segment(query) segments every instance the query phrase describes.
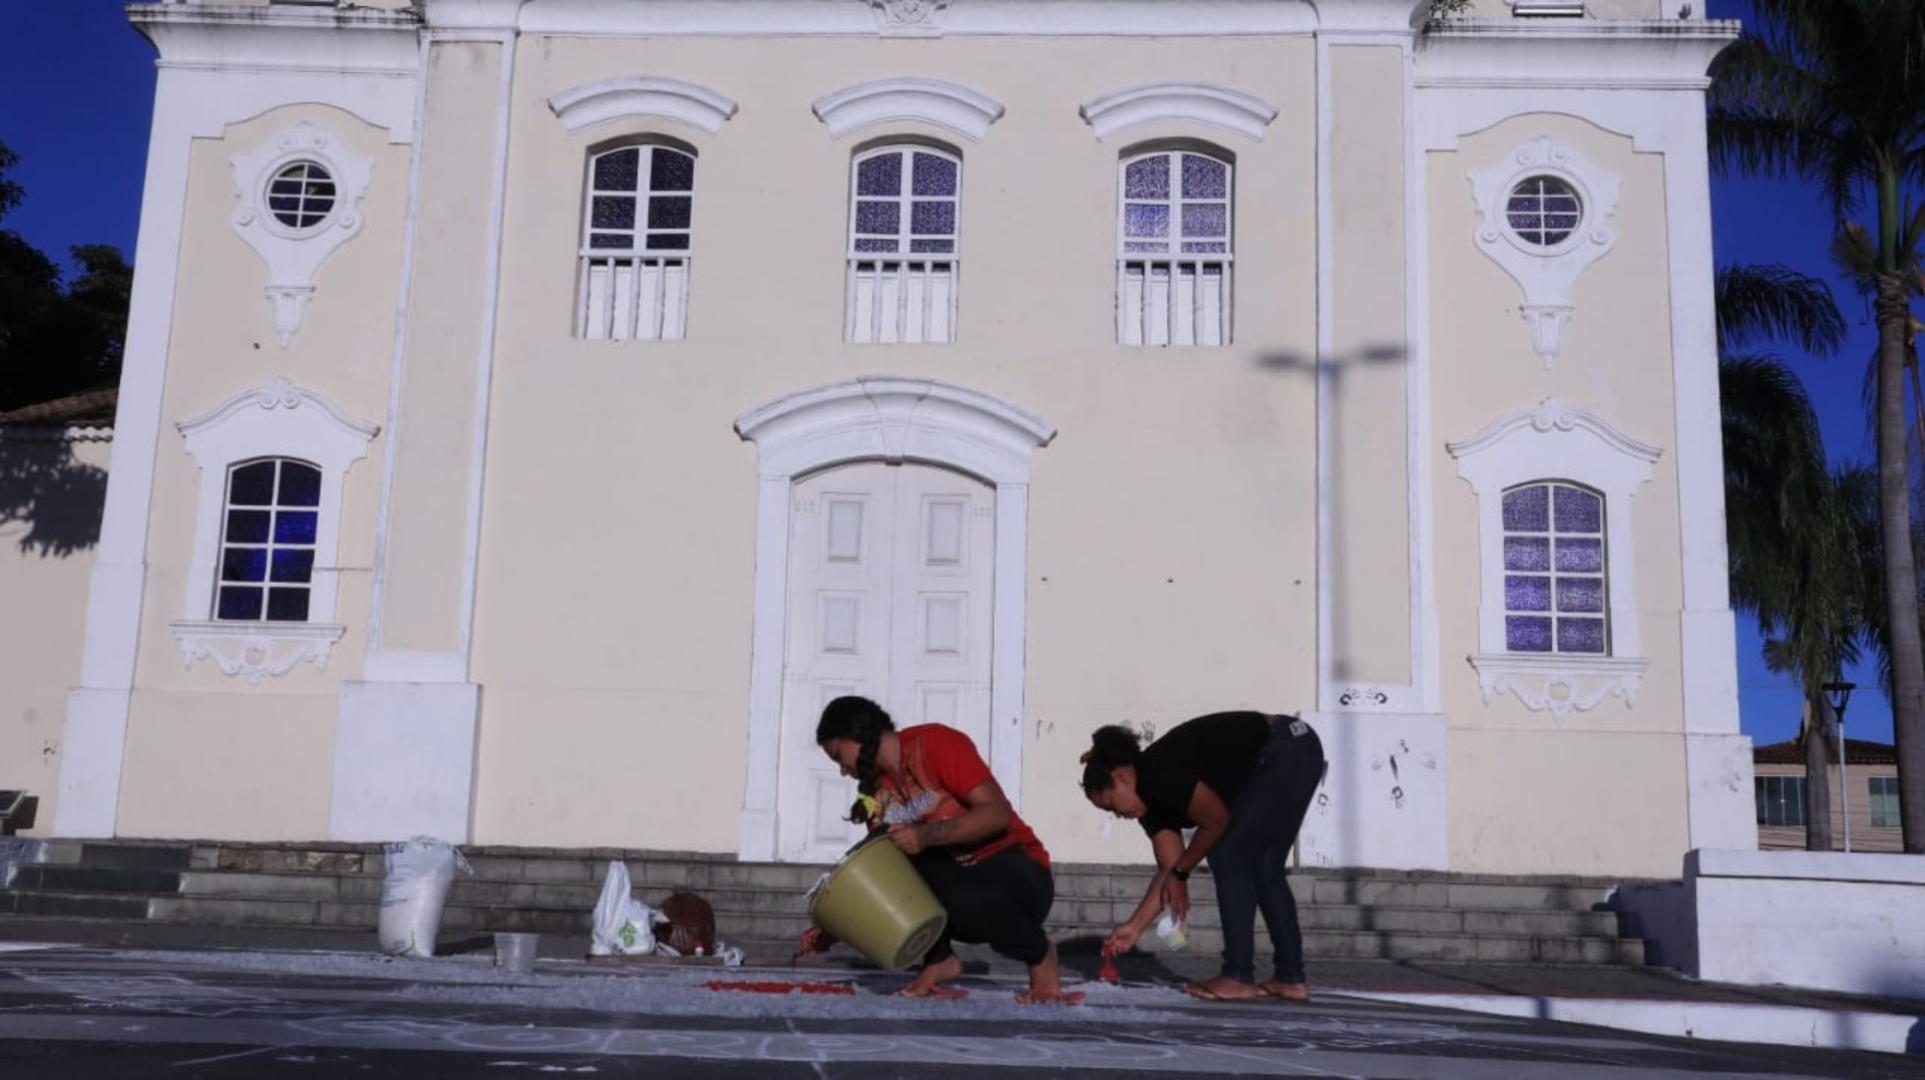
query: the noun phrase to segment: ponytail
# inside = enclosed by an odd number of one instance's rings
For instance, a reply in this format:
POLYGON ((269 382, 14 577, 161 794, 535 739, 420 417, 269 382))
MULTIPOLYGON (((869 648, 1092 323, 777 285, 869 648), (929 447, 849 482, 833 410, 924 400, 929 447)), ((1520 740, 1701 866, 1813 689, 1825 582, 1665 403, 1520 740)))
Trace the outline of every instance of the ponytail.
POLYGON ((882 735, 895 730, 895 725, 885 710, 875 702, 861 696, 844 696, 832 700, 824 709, 817 727, 816 740, 819 747, 834 739, 850 739, 858 744, 859 752, 856 764, 859 797, 850 810, 848 820, 859 825, 870 824, 872 814, 870 809, 880 775, 877 759, 882 735))
POLYGON ((1107 725, 1096 730, 1092 737, 1092 746, 1080 759, 1084 766, 1082 786, 1086 796, 1093 796, 1110 789, 1114 783, 1113 770, 1123 766, 1134 766, 1141 753, 1140 737, 1130 728, 1119 725, 1107 725))

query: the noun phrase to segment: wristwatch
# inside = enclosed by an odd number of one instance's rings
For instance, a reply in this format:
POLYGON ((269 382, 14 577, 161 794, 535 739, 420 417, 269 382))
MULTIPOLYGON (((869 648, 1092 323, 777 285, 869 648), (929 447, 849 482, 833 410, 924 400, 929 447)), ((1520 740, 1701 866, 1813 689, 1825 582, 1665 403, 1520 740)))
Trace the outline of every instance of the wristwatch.
POLYGON ((1173 867, 1170 872, 1172 877, 1177 881, 1186 883, 1189 879, 1191 871, 1187 870, 1177 869, 1173 867))

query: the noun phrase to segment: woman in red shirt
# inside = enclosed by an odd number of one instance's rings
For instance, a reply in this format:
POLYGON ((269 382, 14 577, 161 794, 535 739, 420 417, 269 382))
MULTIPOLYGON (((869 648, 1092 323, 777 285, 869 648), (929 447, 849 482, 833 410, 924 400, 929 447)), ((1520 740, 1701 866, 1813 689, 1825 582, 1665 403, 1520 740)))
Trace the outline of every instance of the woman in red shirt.
MULTIPOLYGON (((962 963, 951 949, 951 939, 982 944, 1029 966, 1029 990, 1016 998, 1023 1003, 1071 1003, 1082 996, 1062 993, 1057 953, 1042 925, 1053 903, 1053 878, 1046 850, 1010 804, 968 736, 943 724, 924 724, 897 731, 888 714, 873 700, 847 695, 826 705, 817 729, 817 743, 847 776, 857 779, 860 796, 850 818, 875 830, 887 828, 891 840, 910 858, 949 916, 947 928, 923 959, 923 969, 901 993, 908 996, 959 996, 964 992, 941 988, 961 976, 962 963)), ((810 952, 827 945, 827 936, 813 930, 803 941, 810 952)))

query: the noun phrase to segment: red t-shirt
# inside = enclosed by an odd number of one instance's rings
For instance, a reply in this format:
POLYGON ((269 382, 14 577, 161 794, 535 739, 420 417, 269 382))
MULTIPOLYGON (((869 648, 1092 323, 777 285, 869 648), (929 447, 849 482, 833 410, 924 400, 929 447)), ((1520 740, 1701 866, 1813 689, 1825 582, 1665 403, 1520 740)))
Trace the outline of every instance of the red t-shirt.
MULTIPOLYGON (((960 797, 994 777, 967 735, 954 728, 934 723, 905 728, 898 733, 905 780, 900 784, 885 775, 879 782, 876 797, 881 809, 880 818, 885 826, 939 821, 961 816, 969 810, 960 797)), ((1007 830, 957 857, 960 863, 974 864, 1016 845, 1044 868, 1050 865, 1048 854, 1036 836, 1012 807, 1007 830)))

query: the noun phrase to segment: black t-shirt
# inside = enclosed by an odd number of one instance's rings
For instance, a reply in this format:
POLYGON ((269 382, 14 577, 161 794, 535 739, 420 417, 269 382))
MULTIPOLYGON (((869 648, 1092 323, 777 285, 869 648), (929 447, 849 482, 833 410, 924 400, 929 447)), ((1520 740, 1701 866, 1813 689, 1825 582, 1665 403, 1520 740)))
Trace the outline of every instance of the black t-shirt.
POLYGON ((1252 710, 1211 714, 1181 723, 1144 749, 1136 764, 1136 791, 1147 807, 1140 823, 1147 834, 1195 827, 1187 812, 1198 781, 1205 783, 1228 807, 1233 807, 1242 788, 1256 766, 1270 737, 1272 717, 1252 710))

